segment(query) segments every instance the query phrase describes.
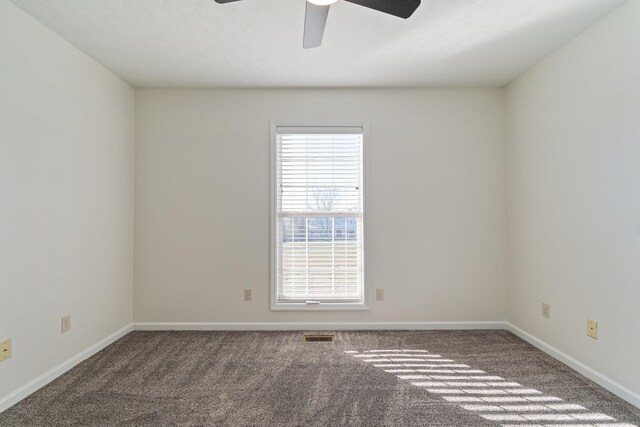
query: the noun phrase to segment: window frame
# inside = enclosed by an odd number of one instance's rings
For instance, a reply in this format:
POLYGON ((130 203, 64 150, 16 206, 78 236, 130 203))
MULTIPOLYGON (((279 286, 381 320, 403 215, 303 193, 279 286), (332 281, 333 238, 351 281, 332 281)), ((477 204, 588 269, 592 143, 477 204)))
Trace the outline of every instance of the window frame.
POLYGON ((370 310, 367 304, 368 298, 366 271, 366 231, 367 227, 366 214, 367 210, 368 176, 367 146, 369 139, 369 128, 367 123, 361 122, 327 121, 317 122, 290 122, 270 121, 270 128, 270 311, 323 311, 346 310, 353 311, 370 310), (362 133, 362 222, 362 277, 363 297, 362 302, 346 302, 342 303, 330 302, 315 304, 309 304, 298 302, 277 302, 278 270, 278 244, 277 231, 278 227, 277 176, 277 127, 307 128, 319 128, 362 127, 362 133))

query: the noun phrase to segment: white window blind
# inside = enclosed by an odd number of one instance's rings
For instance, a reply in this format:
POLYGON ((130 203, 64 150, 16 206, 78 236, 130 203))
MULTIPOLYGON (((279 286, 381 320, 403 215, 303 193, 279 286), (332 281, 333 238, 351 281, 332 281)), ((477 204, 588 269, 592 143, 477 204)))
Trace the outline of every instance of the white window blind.
POLYGON ((299 303, 312 304, 335 303, 353 303, 358 304, 363 302, 363 131, 362 127, 324 128, 304 128, 276 127, 276 134, 276 247, 276 303, 299 303))

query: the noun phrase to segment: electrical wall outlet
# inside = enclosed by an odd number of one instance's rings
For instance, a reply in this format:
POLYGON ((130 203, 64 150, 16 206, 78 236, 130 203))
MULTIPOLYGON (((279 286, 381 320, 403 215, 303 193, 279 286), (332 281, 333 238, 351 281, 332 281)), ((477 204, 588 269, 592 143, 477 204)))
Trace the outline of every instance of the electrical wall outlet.
POLYGON ((71 316, 69 315, 62 317, 61 322, 61 333, 65 333, 70 331, 71 327, 71 316))
POLYGON ((244 301, 251 301, 252 299, 252 289, 244 289, 244 301))
POLYGON ((383 301, 384 299, 384 289, 376 289, 376 300, 379 301, 383 301))
POLYGON ((598 323, 595 321, 591 320, 587 320, 587 335, 592 338, 594 339, 598 339, 598 323))
POLYGON ((12 343, 11 339, 7 339, 9 340, 1 341, 0 344, 0 362, 4 361, 12 357, 12 343))
POLYGON ((542 306, 542 316, 546 318, 550 318, 550 305, 546 303, 543 303, 542 306))

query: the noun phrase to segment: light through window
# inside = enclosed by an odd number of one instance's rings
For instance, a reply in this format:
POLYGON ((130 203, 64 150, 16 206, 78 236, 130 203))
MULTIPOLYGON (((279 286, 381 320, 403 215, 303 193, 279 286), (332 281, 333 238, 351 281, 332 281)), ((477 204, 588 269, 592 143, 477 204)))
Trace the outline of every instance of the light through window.
POLYGON ((362 304, 364 300, 363 285, 363 127, 313 128, 295 128, 278 126, 275 133, 275 185, 274 192, 275 212, 274 219, 275 303, 282 306, 341 305, 362 304))

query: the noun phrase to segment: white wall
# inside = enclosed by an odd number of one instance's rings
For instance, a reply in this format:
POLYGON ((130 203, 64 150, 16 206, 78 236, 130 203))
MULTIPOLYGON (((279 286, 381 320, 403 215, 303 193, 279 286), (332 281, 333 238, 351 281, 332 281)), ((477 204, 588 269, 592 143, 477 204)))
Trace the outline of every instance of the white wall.
POLYGON ((4 396, 130 323, 132 317, 133 186, 134 90, 124 82, 5 0, 0 0, 0 340, 13 338, 13 358, 0 364, 0 402, 4 396), (72 331, 60 334, 61 315, 72 315, 72 331))
POLYGON ((504 320, 506 219, 505 215, 503 93, 498 89, 478 90, 137 90, 135 177, 135 320, 144 322, 325 321, 471 321, 504 320), (371 138, 365 142, 368 177, 366 184, 366 283, 371 312, 269 312, 269 120, 303 122, 311 120, 369 122, 371 138), (386 289, 384 302, 371 301, 375 287, 386 289), (253 302, 243 302, 243 287, 255 290, 253 302))
POLYGON ((640 394, 640 1, 630 1, 575 39, 511 84, 507 90, 508 133, 508 207, 509 233, 508 316, 512 323, 640 394), (586 319, 599 321, 599 337, 597 341, 586 336, 586 319), (541 302, 551 304, 551 320, 541 317, 541 302))

